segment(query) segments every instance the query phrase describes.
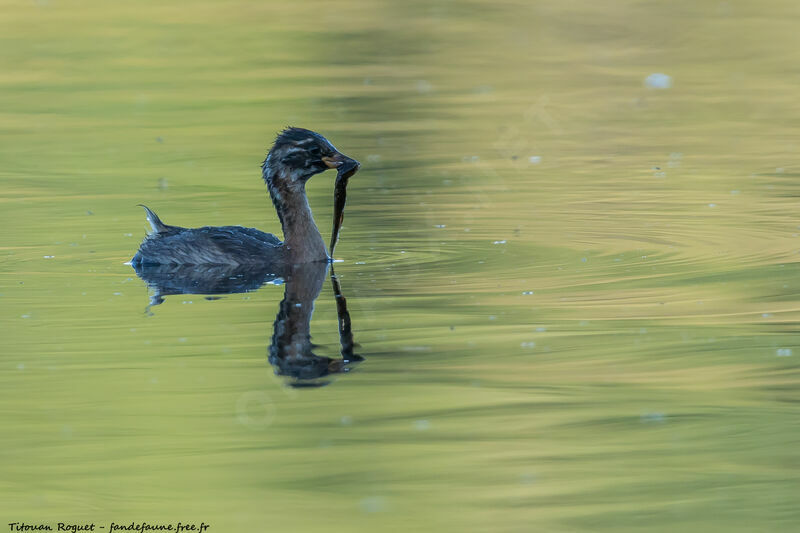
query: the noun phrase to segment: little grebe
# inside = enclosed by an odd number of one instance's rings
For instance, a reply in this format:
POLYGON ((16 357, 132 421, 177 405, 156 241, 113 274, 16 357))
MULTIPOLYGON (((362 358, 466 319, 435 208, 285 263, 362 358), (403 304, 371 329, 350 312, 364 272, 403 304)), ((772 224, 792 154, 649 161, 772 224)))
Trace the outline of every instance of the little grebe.
POLYGON ((145 265, 252 265, 267 262, 274 263, 295 264, 329 260, 324 241, 314 221, 305 190, 305 184, 314 175, 329 169, 337 169, 340 177, 348 178, 359 169, 358 161, 341 154, 324 136, 309 130, 291 127, 280 133, 262 165, 262 176, 266 183, 282 227, 284 238, 283 243, 274 235, 252 228, 237 226, 187 228, 165 225, 152 210, 144 206, 152 231, 141 244, 131 263, 135 267, 145 265))

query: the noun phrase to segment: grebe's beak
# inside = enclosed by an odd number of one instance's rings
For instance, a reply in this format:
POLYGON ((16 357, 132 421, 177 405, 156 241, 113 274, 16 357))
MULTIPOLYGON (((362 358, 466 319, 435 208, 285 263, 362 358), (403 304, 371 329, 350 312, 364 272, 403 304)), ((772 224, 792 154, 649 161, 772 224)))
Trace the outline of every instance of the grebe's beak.
POLYGON ((338 169, 338 173, 337 180, 339 177, 347 179, 357 172, 360 167, 360 163, 357 161, 342 154, 337 152, 335 155, 328 157, 323 157, 322 160, 327 167, 333 169, 338 169))

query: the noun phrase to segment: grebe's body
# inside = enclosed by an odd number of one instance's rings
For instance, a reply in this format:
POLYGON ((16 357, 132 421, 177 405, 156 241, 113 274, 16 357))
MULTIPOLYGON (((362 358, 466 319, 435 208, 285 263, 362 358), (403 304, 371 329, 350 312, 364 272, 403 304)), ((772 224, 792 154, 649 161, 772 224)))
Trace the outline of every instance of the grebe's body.
POLYGON ((256 229, 237 226, 186 228, 165 225, 148 207, 142 205, 145 209, 153 231, 141 244, 139 250, 130 263, 135 266, 171 264, 176 265, 244 265, 262 263, 266 256, 274 259, 285 254, 286 248, 276 236, 256 229))
POLYGON ((164 224, 152 210, 145 208, 152 231, 145 239, 131 262, 133 266, 150 265, 253 265, 266 263, 295 264, 329 260, 325 245, 313 217, 305 192, 305 184, 313 175, 332 168, 351 174, 359 168, 358 162, 340 153, 320 134, 300 128, 288 128, 279 135, 262 165, 262 173, 283 229, 284 240, 256 229, 236 226, 185 228, 164 224))

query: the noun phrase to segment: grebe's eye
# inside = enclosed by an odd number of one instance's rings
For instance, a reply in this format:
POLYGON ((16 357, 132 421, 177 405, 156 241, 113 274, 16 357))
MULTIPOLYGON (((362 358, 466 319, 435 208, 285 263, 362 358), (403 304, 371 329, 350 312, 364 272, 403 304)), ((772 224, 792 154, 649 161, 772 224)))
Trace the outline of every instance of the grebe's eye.
POLYGON ((313 157, 318 158, 322 156, 320 147, 315 145, 308 150, 309 154, 313 157))

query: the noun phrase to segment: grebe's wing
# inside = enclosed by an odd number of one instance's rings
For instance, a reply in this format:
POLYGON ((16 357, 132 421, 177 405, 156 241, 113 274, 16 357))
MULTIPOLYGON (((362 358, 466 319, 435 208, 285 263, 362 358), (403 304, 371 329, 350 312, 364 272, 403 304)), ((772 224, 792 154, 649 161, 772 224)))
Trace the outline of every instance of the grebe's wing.
POLYGON ((157 265, 180 264, 190 265, 213 264, 217 265, 262 263, 268 260, 273 249, 277 248, 280 242, 275 236, 250 228, 235 226, 217 227, 185 228, 169 227, 168 230, 152 234, 143 241, 138 252, 132 261, 133 264, 157 265))
POLYGON ((243 227, 235 226, 238 230, 247 235, 266 244, 276 246, 283 244, 274 234, 266 233, 254 228, 247 228, 243 227))

